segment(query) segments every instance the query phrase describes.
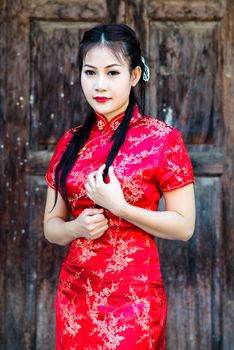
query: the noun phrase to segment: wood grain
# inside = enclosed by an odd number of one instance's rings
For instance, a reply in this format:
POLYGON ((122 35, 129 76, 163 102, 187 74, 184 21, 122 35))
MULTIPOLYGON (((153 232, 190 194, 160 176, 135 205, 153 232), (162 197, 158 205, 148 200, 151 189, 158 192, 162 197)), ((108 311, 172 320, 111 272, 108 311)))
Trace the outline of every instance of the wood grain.
POLYGON ((0 296, 1 294, 0 303, 0 333, 1 345, 4 349, 6 340, 5 336, 6 332, 5 322, 6 304, 6 288, 5 284, 6 272, 6 268, 5 264, 7 255, 6 252, 7 223, 6 206, 7 208, 7 190, 5 178, 6 150, 6 106, 5 102, 7 93, 5 88, 6 76, 7 54, 7 48, 6 35, 7 31, 6 12, 6 1, 1 1, 0 4, 0 65, 1 68, 0 71, 0 160, 0 192, 1 196, 0 205, 1 220, 0 239, 0 264, 1 268, 0 277, 0 296))
POLYGON ((190 144, 212 144, 218 141, 218 132, 221 119, 221 96, 219 92, 221 88, 221 74, 219 42, 218 40, 219 36, 220 25, 214 22, 205 23, 203 22, 165 22, 151 23, 151 33, 152 43, 150 51, 150 60, 153 71, 153 76, 151 82, 150 107, 157 112, 158 118, 164 120, 181 130, 184 135, 185 141, 190 144), (154 81, 159 82, 154 85, 154 81))
POLYGON ((224 234, 224 251, 225 281, 223 287, 223 303, 224 307, 223 318, 223 349, 232 349, 234 345, 234 275, 233 271, 234 263, 234 189, 234 119, 234 98, 233 100, 234 92, 234 0, 227 0, 227 14, 224 21, 222 31, 222 40, 225 44, 223 48, 223 103, 223 115, 225 126, 225 132, 223 140, 224 141, 223 145, 224 151, 229 160, 228 166, 226 168, 223 177, 223 212, 224 234))
POLYGON ((0 239, 0 348, 6 350, 50 350, 54 348, 54 311, 53 306, 60 266, 66 250, 48 243, 43 236, 43 215, 46 193, 45 173, 55 145, 65 130, 84 121, 88 109, 78 83, 78 72, 76 64, 79 41, 84 31, 97 23, 108 22, 125 22, 135 29, 142 45, 142 52, 151 70, 151 78, 147 86, 147 114, 166 121, 181 130, 191 158, 196 176, 197 221, 195 234, 189 242, 177 242, 158 240, 161 256, 162 269, 169 300, 168 327, 168 350, 217 350, 231 350, 234 346, 234 253, 234 150, 234 0, 158 0, 115 1, 55 0, 2 0, 0 4, 0 191, 1 230, 0 239))
POLYGON ((222 257, 222 240, 221 205, 220 201, 221 189, 220 177, 205 178, 196 178, 197 217, 196 226, 196 233, 189 242, 176 242, 161 240, 157 240, 161 254, 161 269, 165 280, 167 293, 169 301, 169 306, 167 334, 168 349, 188 349, 192 350, 203 349, 221 349, 221 314, 222 310, 221 297, 221 286, 223 282, 223 266, 220 262, 222 257))
POLYGON ((27 160, 28 124, 28 96, 29 74, 28 38, 29 34, 29 20, 24 1, 19 0, 13 1, 9 0, 6 5, 7 17, 7 31, 6 35, 7 45, 7 58, 5 87, 6 98, 4 102, 6 111, 5 146, 5 183, 7 183, 5 199, 6 207, 5 213, 7 222, 5 248, 6 246, 5 275, 5 327, 6 331, 5 335, 5 349, 27 349, 27 338, 31 331, 27 326, 27 311, 26 272, 26 263, 28 233, 27 216, 27 204, 25 174, 25 165, 27 160))

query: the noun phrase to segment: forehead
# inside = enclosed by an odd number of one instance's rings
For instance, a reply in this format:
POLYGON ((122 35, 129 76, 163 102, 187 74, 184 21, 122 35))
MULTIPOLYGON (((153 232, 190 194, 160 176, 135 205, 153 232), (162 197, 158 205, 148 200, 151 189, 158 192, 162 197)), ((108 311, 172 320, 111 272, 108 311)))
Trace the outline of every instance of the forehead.
POLYGON ((96 67, 101 67, 113 64, 117 64, 123 66, 128 66, 128 63, 126 59, 120 51, 117 52, 116 56, 111 49, 106 46, 101 45, 103 46, 96 46, 88 50, 83 60, 83 64, 90 64, 96 67))

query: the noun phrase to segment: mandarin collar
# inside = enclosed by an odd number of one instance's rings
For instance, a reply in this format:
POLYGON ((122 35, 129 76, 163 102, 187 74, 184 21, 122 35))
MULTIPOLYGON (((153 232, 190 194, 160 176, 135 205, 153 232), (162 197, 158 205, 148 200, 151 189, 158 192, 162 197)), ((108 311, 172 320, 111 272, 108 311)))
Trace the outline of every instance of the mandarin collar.
MULTIPOLYGON (((125 111, 115 116, 109 121, 108 120, 104 115, 98 112, 95 112, 96 119, 95 124, 95 128, 97 128, 99 130, 116 130, 119 125, 124 117, 125 113, 125 111)), ((130 125, 131 125, 141 118, 142 116, 139 110, 137 103, 134 105, 133 114, 133 115, 130 121, 130 125)))

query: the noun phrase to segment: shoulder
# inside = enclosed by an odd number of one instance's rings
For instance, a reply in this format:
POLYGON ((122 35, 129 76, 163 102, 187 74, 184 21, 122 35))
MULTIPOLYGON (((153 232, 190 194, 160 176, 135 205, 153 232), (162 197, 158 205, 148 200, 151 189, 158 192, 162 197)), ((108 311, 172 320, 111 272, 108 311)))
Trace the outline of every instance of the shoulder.
POLYGON ((75 133, 80 129, 82 125, 78 125, 78 126, 67 129, 63 134, 60 139, 61 140, 65 141, 70 140, 75 133))
POLYGON ((69 137, 73 136, 82 126, 83 125, 80 125, 73 127, 66 130, 64 134, 64 136, 68 138, 69 137))
POLYGON ((78 125, 75 127, 69 129, 68 131, 69 131, 74 134, 76 132, 82 127, 81 123, 80 125, 78 125))
POLYGON ((81 126, 79 125, 80 126, 73 127, 66 130, 59 139, 56 146, 56 150, 57 152, 64 151, 65 148, 67 147, 71 140, 74 134, 79 130, 81 126))
POLYGON ((141 122, 142 127, 147 129, 148 130, 152 133, 153 132, 155 136, 158 136, 159 138, 163 138, 164 140, 172 138, 179 137, 180 135, 180 131, 174 127, 167 123, 151 116, 146 115, 142 117, 141 122))
POLYGON ((59 139, 56 145, 50 161, 46 177, 47 182, 54 188, 54 176, 55 168, 59 162, 62 156, 69 144, 72 138, 76 131, 78 131, 81 126, 77 126, 77 127, 70 128, 65 131, 59 139))

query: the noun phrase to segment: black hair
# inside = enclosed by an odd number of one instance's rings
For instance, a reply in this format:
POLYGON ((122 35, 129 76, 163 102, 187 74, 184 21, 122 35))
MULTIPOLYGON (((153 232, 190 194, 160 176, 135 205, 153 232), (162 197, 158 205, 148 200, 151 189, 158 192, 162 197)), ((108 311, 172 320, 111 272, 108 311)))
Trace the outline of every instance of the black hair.
MULTIPOLYGON (((143 79, 143 75, 145 68, 144 64, 141 59, 141 49, 140 44, 133 29, 125 24, 99 24, 85 32, 80 42, 78 55, 79 83, 84 59, 88 51, 93 48, 99 46, 103 46, 109 48, 115 56, 119 59, 123 57, 128 61, 130 74, 135 67, 140 66, 142 71, 140 79, 137 86, 140 97, 139 101, 132 86, 128 105, 123 118, 120 124, 111 137, 110 141, 114 141, 110 152, 105 163, 106 165, 103 175, 103 179, 105 182, 108 172, 108 170, 124 141, 133 113, 134 105, 137 104, 141 113, 144 115, 145 103, 145 82, 143 79)), ((84 146, 90 135, 92 127, 96 119, 95 111, 92 108, 90 113, 85 120, 84 124, 74 132, 70 142, 62 156, 56 168, 55 175, 55 185, 56 189, 54 206, 51 211, 53 210, 57 202, 58 188, 60 188, 61 194, 69 211, 71 211, 66 192, 66 181, 67 177, 78 157, 80 149, 84 146)))

